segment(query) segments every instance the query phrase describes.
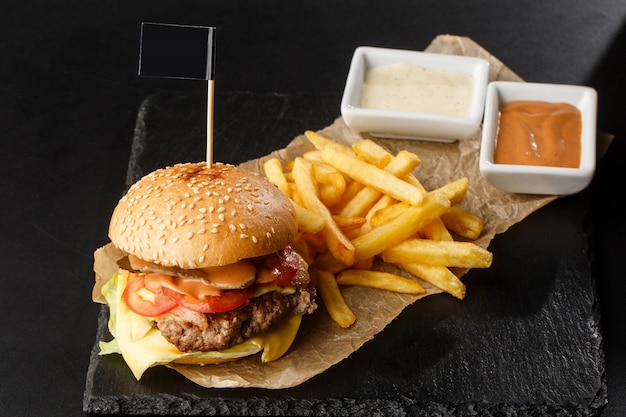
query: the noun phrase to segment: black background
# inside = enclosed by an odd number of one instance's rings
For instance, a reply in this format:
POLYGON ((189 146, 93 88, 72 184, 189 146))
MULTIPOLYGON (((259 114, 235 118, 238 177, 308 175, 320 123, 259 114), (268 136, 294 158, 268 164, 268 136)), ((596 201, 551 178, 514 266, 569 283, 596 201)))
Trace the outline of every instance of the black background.
MULTIPOLYGON (((99 307, 91 302, 93 250, 107 242, 106 232, 111 211, 123 191, 137 110, 144 97, 165 90, 195 91, 205 86, 202 82, 137 77, 140 22, 146 21, 217 26, 216 92, 341 93, 354 47, 366 45, 423 50, 437 34, 447 33, 471 37, 527 81, 579 84, 595 86, 599 95, 598 127, 617 136, 605 163, 598 168, 598 181, 591 190, 599 291, 606 356, 609 403, 601 416, 621 416, 626 408, 626 358, 623 256, 625 248, 623 210, 619 202, 622 194, 626 101, 626 4, 623 0, 575 1, 376 1, 138 1, 129 2, 68 0, 60 2, 10 0, 0 3, 0 145, 2 149, 0 179, 1 224, 0 331, 0 404, 3 416, 82 415, 83 392, 99 307)), ((303 120, 299 131, 276 140, 271 146, 283 144, 305 129, 320 129, 303 120)), ((258 157, 273 149, 257 142, 258 157)))

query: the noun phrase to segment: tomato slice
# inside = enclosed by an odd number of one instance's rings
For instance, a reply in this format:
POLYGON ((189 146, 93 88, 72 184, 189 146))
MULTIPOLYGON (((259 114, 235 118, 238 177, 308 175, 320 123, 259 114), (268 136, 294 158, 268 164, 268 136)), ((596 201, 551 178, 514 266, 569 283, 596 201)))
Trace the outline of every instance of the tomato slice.
POLYGON ((177 302, 173 299, 167 296, 160 291, 154 293, 154 301, 142 297, 140 292, 145 286, 144 274, 133 273, 129 273, 127 280, 127 284, 122 296, 124 303, 134 312, 143 316, 151 317, 155 317, 170 311, 178 306, 177 302))
POLYGON ((250 297, 252 293, 252 288, 248 288, 240 290, 224 290, 220 296, 205 296, 200 298, 196 298, 190 295, 177 292, 164 286, 162 289, 163 294, 172 299, 179 305, 188 309, 204 313, 214 313, 230 311, 244 304, 250 297))

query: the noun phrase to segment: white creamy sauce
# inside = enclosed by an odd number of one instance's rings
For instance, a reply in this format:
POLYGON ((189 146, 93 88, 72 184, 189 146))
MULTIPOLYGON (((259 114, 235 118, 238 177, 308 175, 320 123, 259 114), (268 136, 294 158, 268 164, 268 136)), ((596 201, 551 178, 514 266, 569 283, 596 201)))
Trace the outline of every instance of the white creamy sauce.
POLYGON ((366 72, 360 104, 362 108, 380 109, 436 113, 457 116, 468 116, 473 85, 473 78, 467 74, 451 71, 424 68, 418 65, 402 63, 371 68, 366 72))

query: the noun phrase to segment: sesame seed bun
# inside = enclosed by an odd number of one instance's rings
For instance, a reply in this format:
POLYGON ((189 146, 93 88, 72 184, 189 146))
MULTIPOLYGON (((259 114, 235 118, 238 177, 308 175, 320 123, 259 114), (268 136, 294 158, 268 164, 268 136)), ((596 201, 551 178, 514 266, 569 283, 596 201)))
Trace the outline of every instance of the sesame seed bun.
POLYGON ((293 206, 283 193, 261 175, 227 164, 215 163, 209 168, 205 162, 179 164, 154 171, 136 182, 121 199, 113 212, 109 228, 109 237, 118 248, 143 260, 164 266, 190 269, 231 264, 239 260, 266 255, 278 251, 291 242, 297 231, 297 222, 293 206))

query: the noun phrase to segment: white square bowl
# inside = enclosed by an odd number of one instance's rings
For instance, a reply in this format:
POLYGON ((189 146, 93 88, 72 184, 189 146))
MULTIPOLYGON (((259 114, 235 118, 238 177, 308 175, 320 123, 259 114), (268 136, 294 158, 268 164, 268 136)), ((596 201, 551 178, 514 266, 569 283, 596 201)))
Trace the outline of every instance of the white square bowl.
POLYGON ((341 113, 347 125, 352 129, 361 133, 368 133, 373 136, 380 137, 450 142, 467 139, 476 133, 482 120, 488 81, 489 63, 482 58, 373 47, 361 46, 354 51, 341 103, 341 113), (365 108, 361 107, 361 99, 366 72, 371 68, 401 63, 416 65, 431 70, 441 70, 462 73, 471 76, 473 80, 468 116, 455 116, 438 113, 365 108))
POLYGON ((574 194, 586 188, 592 180, 596 165, 596 137, 597 93, 592 87, 557 84, 496 81, 488 84, 479 161, 479 168, 483 177, 495 187, 508 192, 527 194, 554 195, 558 196, 574 194), (523 100, 568 103, 580 109, 582 121, 581 144, 581 160, 578 168, 572 168, 545 166, 502 164, 493 163, 501 107, 504 103, 515 100, 523 100))

